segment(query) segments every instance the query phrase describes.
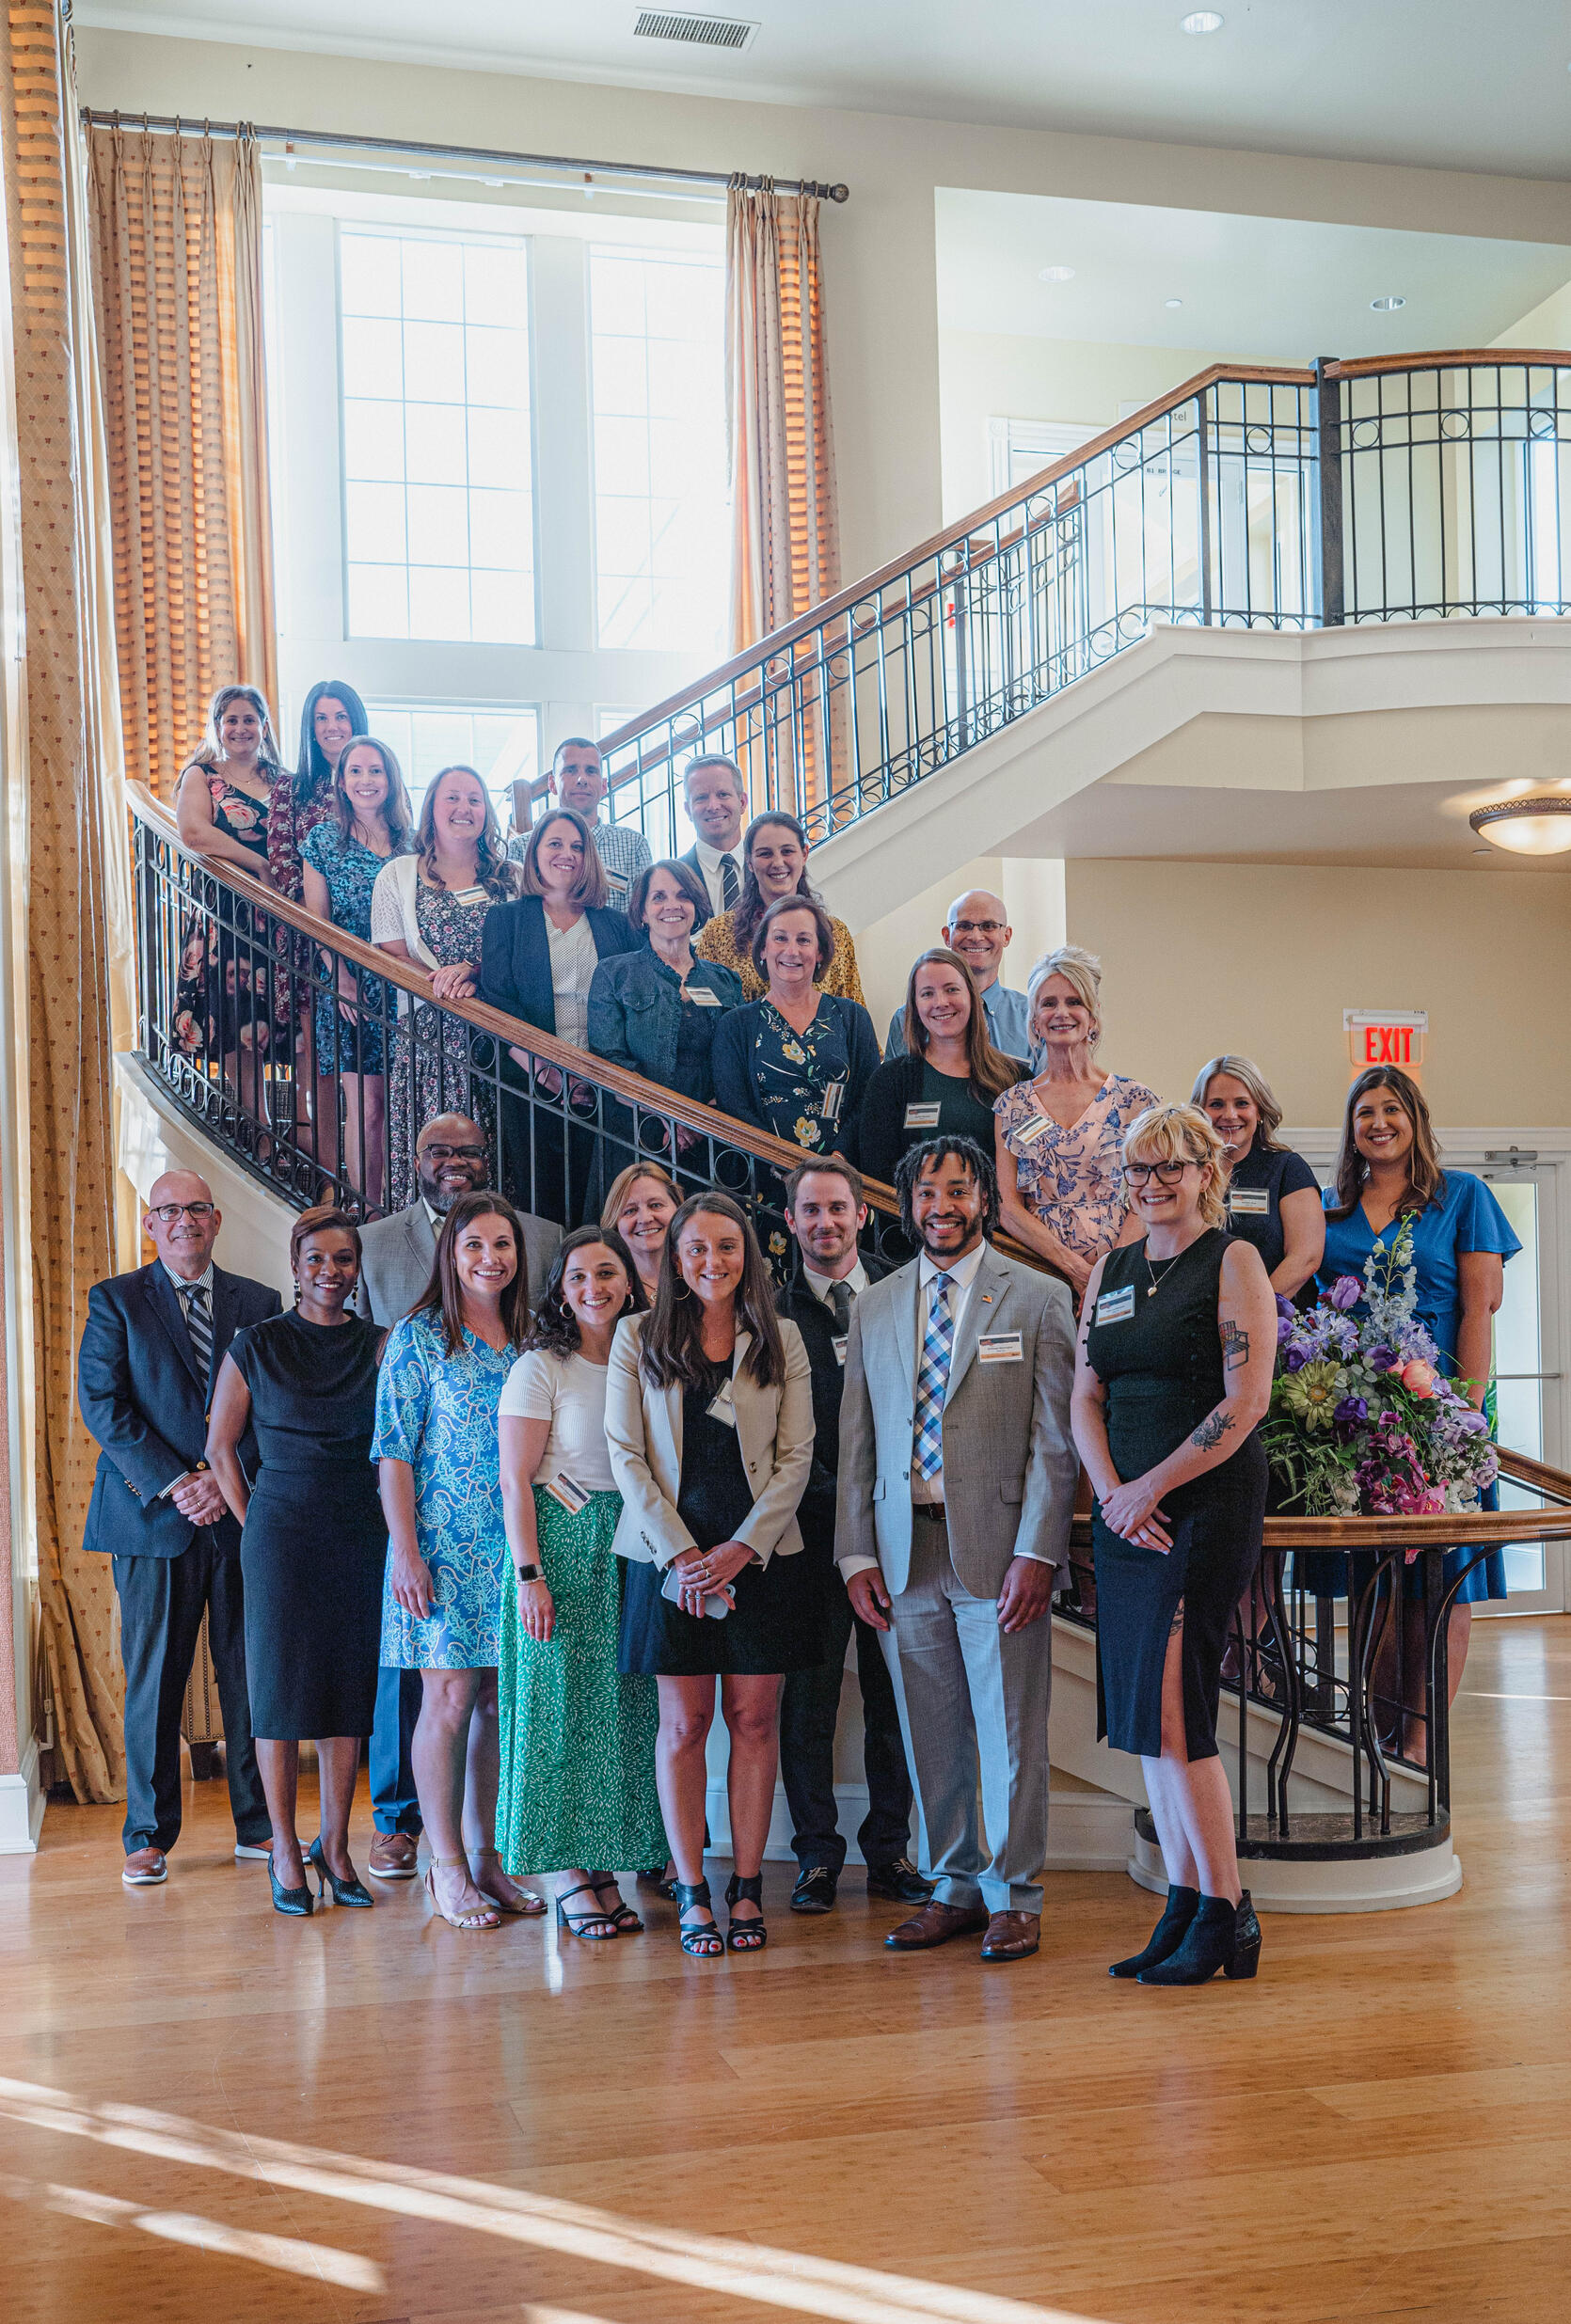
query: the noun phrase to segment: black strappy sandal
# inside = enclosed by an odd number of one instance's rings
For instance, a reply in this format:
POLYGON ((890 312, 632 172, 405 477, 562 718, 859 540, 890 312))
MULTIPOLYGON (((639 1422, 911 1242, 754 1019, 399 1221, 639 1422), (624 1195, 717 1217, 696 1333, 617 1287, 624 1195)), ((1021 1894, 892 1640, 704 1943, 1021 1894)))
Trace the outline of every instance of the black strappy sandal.
MULTIPOLYGON (((725 1943, 711 1916, 710 1923, 690 1929, 678 1928, 683 1952, 695 1957, 712 1957, 724 1952, 725 1943)), ((679 1920, 688 1910, 699 1907, 710 1908, 712 1903, 708 1880, 705 1878, 694 1884, 673 1881, 674 1899, 678 1908, 679 1920)))
POLYGON ((597 1896, 609 1889, 617 1889, 618 1900, 616 1906, 606 1916, 612 1920, 619 1934, 628 1936, 644 1932, 645 1924, 635 1909, 621 1897, 615 1878, 598 1883, 591 1883, 597 1896))
POLYGON ((725 1900, 729 1907, 740 1901, 750 1901, 760 1907, 758 1919, 738 1921, 733 1913, 726 1930, 726 1945, 732 1952, 747 1952, 760 1950, 768 1943, 768 1933, 762 1915, 762 1874, 745 1878, 734 1873, 726 1887, 725 1900))
POLYGON ((580 1940, 589 1942, 609 1941, 619 1934, 613 1916, 600 1910, 581 1909, 577 1913, 568 1912, 564 1907, 571 1897, 582 1892, 596 1893, 592 1883, 585 1882, 557 1895, 555 1903, 556 1922, 580 1940))

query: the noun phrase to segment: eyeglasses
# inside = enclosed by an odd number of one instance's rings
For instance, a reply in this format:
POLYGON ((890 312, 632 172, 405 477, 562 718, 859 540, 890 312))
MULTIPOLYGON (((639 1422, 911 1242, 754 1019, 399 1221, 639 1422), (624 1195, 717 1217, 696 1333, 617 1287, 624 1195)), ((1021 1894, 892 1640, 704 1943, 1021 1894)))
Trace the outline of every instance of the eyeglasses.
POLYGON ((485 1158, 485 1148, 477 1146, 454 1146, 433 1143, 420 1149, 419 1158, 439 1163, 457 1159, 484 1164, 485 1158))
POLYGON ((166 1226, 171 1226, 183 1216, 188 1216, 194 1223, 200 1224, 214 1216, 215 1206, 209 1202, 198 1201, 185 1204, 166 1204, 155 1207, 152 1214, 166 1226))
POLYGON ((962 919, 950 924, 952 934, 956 936, 968 933, 979 934, 989 938, 1001 934, 1007 924, 996 920, 974 921, 962 919))
POLYGON ((1123 1166, 1123 1174, 1130 1186, 1144 1187, 1153 1176, 1164 1185, 1174 1186, 1181 1180, 1186 1168, 1191 1166, 1186 1161, 1177 1160, 1152 1163, 1126 1162, 1123 1166))

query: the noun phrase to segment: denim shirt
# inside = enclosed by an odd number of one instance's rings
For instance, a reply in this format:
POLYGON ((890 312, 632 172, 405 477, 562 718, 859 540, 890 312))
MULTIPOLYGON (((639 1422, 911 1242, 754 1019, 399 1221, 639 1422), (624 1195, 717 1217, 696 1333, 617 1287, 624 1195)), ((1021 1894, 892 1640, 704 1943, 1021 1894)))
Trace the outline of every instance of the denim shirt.
POLYGON ((732 971, 719 963, 696 958, 688 977, 688 990, 706 989, 715 994, 719 1006, 687 1004, 689 1025, 682 1045, 690 1061, 695 1049, 703 1060, 696 1074, 690 1067, 678 1080, 677 1056, 684 1009, 681 985, 674 972, 647 946, 600 961, 589 995, 589 1046, 595 1054, 699 1102, 712 1102, 713 1089, 707 1055, 714 1030, 727 1010, 743 1004, 742 983, 732 971))

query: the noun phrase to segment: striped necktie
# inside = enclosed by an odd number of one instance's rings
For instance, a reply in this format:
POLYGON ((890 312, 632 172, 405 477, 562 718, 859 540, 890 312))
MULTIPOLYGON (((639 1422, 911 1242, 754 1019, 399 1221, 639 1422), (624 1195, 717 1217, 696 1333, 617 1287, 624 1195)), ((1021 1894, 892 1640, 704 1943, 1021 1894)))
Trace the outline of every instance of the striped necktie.
POLYGON ((728 853, 721 857, 722 898, 722 909, 729 912, 737 904, 740 891, 740 883, 734 857, 728 853))
POLYGON ((179 1292, 187 1329, 200 1377, 205 1386, 210 1375, 213 1351, 213 1330, 208 1292, 205 1287, 196 1284, 180 1287, 179 1292))
POLYGON ((930 1279, 928 1314, 916 1391, 913 1464, 916 1474, 926 1480, 939 1473, 943 1465, 943 1420, 954 1340, 954 1320, 948 1298, 954 1278, 947 1273, 938 1273, 930 1279))

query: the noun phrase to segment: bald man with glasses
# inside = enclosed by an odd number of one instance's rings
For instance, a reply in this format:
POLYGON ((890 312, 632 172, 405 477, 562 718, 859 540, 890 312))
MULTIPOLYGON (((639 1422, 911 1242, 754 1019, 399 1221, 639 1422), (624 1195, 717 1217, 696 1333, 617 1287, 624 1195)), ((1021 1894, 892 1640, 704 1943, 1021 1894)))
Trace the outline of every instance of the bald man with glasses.
MULTIPOLYGON (((971 970, 981 993, 989 1035, 993 1046, 1006 1055, 1030 1059, 1032 1052, 1027 995, 1000 983, 1001 961, 1013 935, 1002 899, 987 891, 972 890, 961 895, 952 904, 939 940, 960 956, 971 970)), ((903 1003, 891 1019, 884 1052, 885 1061, 908 1054, 903 1003)))

